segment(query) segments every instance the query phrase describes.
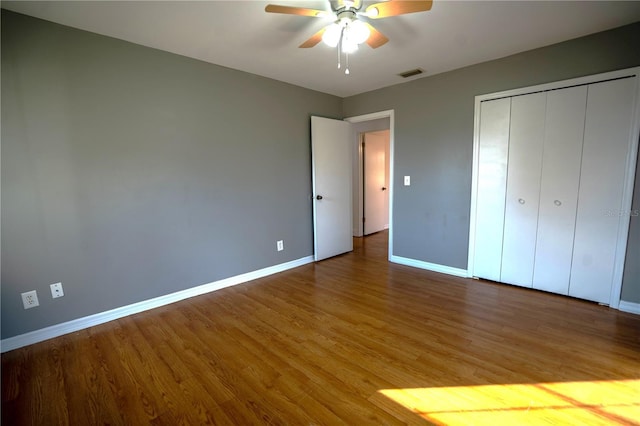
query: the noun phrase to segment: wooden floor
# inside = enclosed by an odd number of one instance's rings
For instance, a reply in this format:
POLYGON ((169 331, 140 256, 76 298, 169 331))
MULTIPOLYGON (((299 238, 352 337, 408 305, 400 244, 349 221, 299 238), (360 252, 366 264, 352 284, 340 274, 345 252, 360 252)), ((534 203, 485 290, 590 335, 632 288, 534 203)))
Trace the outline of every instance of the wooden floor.
POLYGON ((640 317, 578 300, 515 287, 451 277, 386 262, 386 232, 355 240, 355 252, 157 309, 3 354, 2 359, 2 425, 75 425, 100 424, 162 425, 233 424, 353 425, 380 424, 635 424, 640 417, 640 317))

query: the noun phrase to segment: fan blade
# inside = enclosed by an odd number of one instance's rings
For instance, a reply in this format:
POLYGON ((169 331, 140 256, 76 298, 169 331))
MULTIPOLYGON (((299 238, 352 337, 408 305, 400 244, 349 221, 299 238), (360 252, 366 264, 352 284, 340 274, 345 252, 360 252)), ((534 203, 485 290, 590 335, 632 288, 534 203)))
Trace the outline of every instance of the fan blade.
POLYGON ((383 45, 389 41, 389 39, 376 29, 369 23, 365 23, 370 31, 370 35, 366 42, 370 47, 374 49, 379 47, 383 45))
POLYGON ((426 11, 431 10, 433 0, 393 1, 378 3, 368 6, 365 10, 366 16, 373 19, 377 19, 411 13, 426 11))
POLYGON ((298 47, 301 48, 309 48, 313 47, 319 43, 322 39, 322 37, 326 29, 326 27, 319 31, 306 41, 298 47))
POLYGON ((275 5, 270 4, 265 7, 265 11, 269 13, 291 14, 294 15, 316 17, 323 17, 328 15, 328 13, 324 11, 320 10, 310 9, 304 8, 275 5))

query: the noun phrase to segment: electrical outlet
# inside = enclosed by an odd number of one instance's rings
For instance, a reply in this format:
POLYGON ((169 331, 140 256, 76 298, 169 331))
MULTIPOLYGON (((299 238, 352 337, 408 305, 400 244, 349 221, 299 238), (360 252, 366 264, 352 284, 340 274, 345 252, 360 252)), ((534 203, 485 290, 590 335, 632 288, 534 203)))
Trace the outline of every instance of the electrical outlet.
POLYGON ((56 283, 50 285, 51 292, 52 298, 58 298, 64 296, 64 292, 63 290, 62 283, 56 283))
POLYGON ((24 309, 28 309, 39 306, 39 302, 38 300, 37 293, 35 290, 27 292, 21 294, 23 303, 24 309))
POLYGON ((277 251, 283 251, 284 247, 283 242, 283 240, 278 240, 277 243, 277 251))

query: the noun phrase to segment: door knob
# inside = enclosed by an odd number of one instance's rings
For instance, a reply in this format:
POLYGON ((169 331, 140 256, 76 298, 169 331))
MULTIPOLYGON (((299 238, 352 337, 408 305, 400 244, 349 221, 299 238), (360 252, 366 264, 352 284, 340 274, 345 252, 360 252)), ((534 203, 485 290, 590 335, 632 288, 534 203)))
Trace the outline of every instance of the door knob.
POLYGON ((382 187, 382 191, 385 191, 387 188, 386 187, 382 187))
POLYGON ((319 195, 317 195, 316 198, 318 200, 322 200, 323 198, 323 196, 319 195))

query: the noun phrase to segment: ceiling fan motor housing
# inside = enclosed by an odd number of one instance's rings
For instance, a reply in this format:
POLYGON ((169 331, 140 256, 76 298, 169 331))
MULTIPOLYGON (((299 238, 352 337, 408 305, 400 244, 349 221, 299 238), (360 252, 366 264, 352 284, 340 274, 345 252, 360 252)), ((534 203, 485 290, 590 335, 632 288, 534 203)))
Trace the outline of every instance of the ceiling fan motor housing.
POLYGON ((344 10, 337 12, 337 20, 338 22, 342 22, 344 21, 349 22, 357 19, 356 11, 353 9, 346 9, 348 10, 344 10))

